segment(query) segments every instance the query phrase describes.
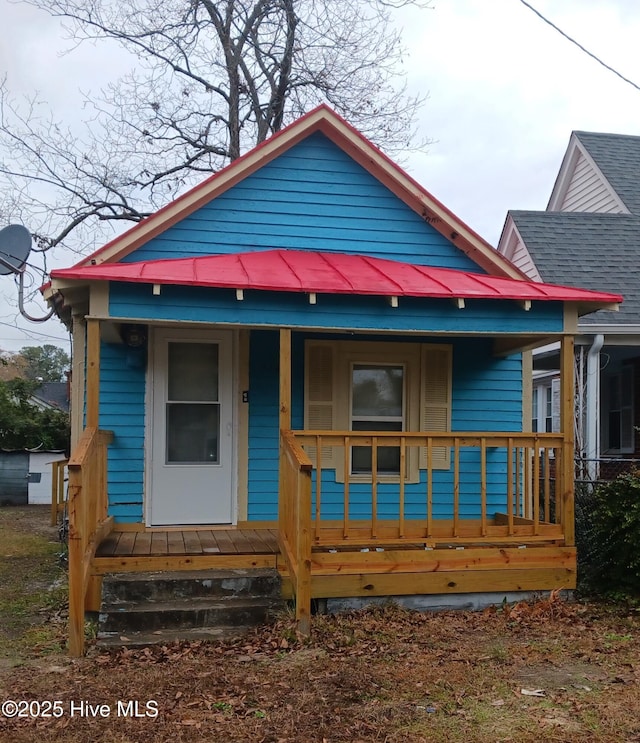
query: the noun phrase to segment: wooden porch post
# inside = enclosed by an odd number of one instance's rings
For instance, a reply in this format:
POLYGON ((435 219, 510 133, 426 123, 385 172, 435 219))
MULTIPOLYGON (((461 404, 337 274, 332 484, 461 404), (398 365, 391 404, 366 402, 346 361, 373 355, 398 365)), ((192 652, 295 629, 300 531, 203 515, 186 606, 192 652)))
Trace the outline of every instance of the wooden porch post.
MULTIPOLYGON (((574 337, 566 336, 561 339, 561 393, 560 416, 561 429, 564 439, 562 460, 561 487, 562 521, 566 546, 575 546, 575 533, 574 484, 575 480, 574 463, 574 450, 575 444, 574 419, 574 337)), ((558 504, 558 492, 555 498, 558 504)))
MULTIPOLYGON (((99 410, 100 396, 99 392, 100 380, 100 325, 97 319, 89 319, 87 323, 87 379, 86 426, 99 428, 99 410)), ((84 498, 88 496, 96 499, 95 519, 98 524, 107 518, 108 502, 106 475, 106 462, 101 459, 99 466, 100 471, 97 492, 86 493, 84 498)), ((89 574, 84 601, 84 611, 98 612, 100 608, 103 577, 89 574)))
MULTIPOLYGON (((89 534, 86 532, 94 526, 88 523, 87 515, 89 511, 87 499, 100 497, 99 492, 91 492, 78 485, 77 480, 83 476, 77 472, 73 478, 70 466, 69 509, 69 537, 68 541, 69 581, 69 651, 72 656, 81 656, 84 651, 84 625, 86 608, 94 609, 98 600, 98 594, 101 588, 101 578, 91 575, 85 585, 85 549, 89 534), (83 498, 83 503, 78 503, 78 498, 83 498)), ((99 422, 100 341, 100 321, 91 318, 87 322, 86 369, 86 427, 98 428, 99 422)))
POLYGON ((86 385, 86 426, 99 428, 99 394, 100 372, 100 327, 98 319, 92 319, 87 320, 87 349, 86 354, 87 362, 86 385))
POLYGON ((78 522, 81 518, 77 510, 77 486, 70 483, 69 490, 69 501, 68 574, 69 600, 68 648, 71 656, 76 657, 82 656, 84 652, 84 632, 85 610, 84 575, 84 552, 80 529, 78 522))
POLYGON ((280 386, 280 430, 291 430, 291 330, 283 327, 280 331, 280 368, 279 372, 280 386))
POLYGON ((290 331, 281 328, 279 338, 279 430, 278 435, 279 449, 278 509, 279 541, 283 539, 286 532, 286 516, 288 506, 286 492, 285 466, 282 439, 282 428, 288 429, 288 417, 287 412, 290 408, 290 381, 287 370, 290 370, 290 331))
POLYGON ((71 433, 70 452, 74 450, 82 434, 84 427, 85 388, 86 380, 85 360, 86 354, 86 321, 83 314, 73 313, 73 348, 70 409, 71 417, 71 433))
POLYGON ((291 330, 284 328, 280 330, 279 345, 279 429, 278 435, 280 444, 278 510, 279 527, 280 535, 284 534, 285 530, 286 512, 290 505, 287 501, 286 485, 284 474, 284 465, 282 457, 282 442, 281 438, 283 430, 290 430, 291 422, 290 408, 291 386, 291 330))
MULTIPOLYGON (((310 473, 297 473, 296 485, 292 492, 286 491, 286 479, 283 472, 284 463, 281 451, 279 486, 279 523, 281 536, 284 533, 286 514, 295 513, 295 557, 297 571, 294 580, 294 587, 298 628, 301 633, 308 635, 310 631, 311 587, 311 482, 310 473), (293 504, 289 499, 297 499, 293 504)), ((291 429, 291 329, 283 327, 280 331, 280 361, 279 365, 280 393, 279 423, 280 431, 291 429)))

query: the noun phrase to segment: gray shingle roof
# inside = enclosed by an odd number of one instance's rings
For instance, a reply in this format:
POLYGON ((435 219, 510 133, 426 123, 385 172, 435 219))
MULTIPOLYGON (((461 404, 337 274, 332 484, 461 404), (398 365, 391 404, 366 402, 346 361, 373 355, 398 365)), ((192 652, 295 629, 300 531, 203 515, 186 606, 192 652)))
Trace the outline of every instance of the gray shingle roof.
POLYGON ((69 408, 68 389, 67 382, 42 382, 33 394, 33 397, 52 407, 56 408, 65 412, 69 412, 69 408))
POLYGON ((631 214, 604 214, 583 212, 509 211, 541 276, 543 281, 623 294, 624 300, 619 312, 601 311, 581 318, 581 324, 604 323, 619 325, 640 323, 640 273, 637 266, 640 261, 640 136, 577 131, 574 133, 623 202, 631 214))
POLYGON ((625 297, 619 312, 601 311, 581 318, 581 324, 598 323, 625 324, 640 323, 640 273, 637 268, 640 258, 640 218, 633 215, 566 212, 509 211, 541 275, 543 281, 588 289, 620 293, 625 297))
POLYGON ((640 214, 640 179, 638 175, 640 171, 640 136, 575 131, 575 135, 580 141, 631 213, 640 214))

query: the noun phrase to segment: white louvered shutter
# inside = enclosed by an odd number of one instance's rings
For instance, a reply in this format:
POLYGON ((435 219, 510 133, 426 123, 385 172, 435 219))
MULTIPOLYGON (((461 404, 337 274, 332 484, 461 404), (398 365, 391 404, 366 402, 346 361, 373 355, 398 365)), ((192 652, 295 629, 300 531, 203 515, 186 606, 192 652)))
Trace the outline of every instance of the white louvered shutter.
MULTIPOLYGON (((333 430, 335 415, 335 391, 334 346, 328 343, 318 343, 308 342, 306 345, 305 362, 305 430, 333 430)), ((323 469, 335 466, 333 458, 333 448, 322 446, 321 463, 323 469)), ((308 447, 308 454, 315 468, 317 464, 316 447, 308 447)))
MULTIPOLYGON (((452 377, 452 354, 450 346, 428 345, 424 344, 421 351, 421 361, 420 430, 425 432, 434 431, 449 431, 451 419, 452 377)), ((450 465, 450 456, 449 447, 433 447, 432 454, 432 463, 434 468, 447 469, 450 465)), ((420 453, 420 468, 424 469, 427 465, 426 447, 422 447, 420 453)))

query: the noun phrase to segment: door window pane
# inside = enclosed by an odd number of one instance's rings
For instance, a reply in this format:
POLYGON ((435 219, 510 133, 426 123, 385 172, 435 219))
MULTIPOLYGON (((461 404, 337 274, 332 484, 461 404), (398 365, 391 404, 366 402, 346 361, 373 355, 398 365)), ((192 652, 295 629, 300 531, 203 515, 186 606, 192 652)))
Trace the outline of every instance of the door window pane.
POLYGON ((168 399, 174 401, 200 401, 215 402, 219 401, 218 392, 218 345, 214 343, 190 343, 169 342, 168 347, 168 399))
POLYGON ((166 464, 200 463, 219 464, 219 428, 220 408, 219 404, 175 403, 167 403, 167 443, 166 464))

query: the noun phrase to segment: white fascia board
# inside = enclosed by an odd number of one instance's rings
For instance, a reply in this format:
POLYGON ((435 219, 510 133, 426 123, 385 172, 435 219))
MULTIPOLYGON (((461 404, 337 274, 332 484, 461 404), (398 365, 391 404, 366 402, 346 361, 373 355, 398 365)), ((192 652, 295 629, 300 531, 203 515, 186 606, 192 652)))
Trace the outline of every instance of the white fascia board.
POLYGON ((540 382, 554 378, 558 376, 560 370, 537 370, 533 372, 532 379, 534 383, 540 382))
POLYGON ((575 339, 576 345, 591 345, 595 336, 600 334, 604 336, 605 340, 605 346, 640 346, 640 326, 635 326, 635 330, 630 326, 621 327, 603 325, 590 328, 579 328, 579 334, 575 339))
POLYGON ((616 202, 622 213, 629 214, 629 210, 579 139, 576 133, 572 132, 568 146, 552 191, 546 211, 562 211, 561 207, 574 175, 575 169, 580 156, 584 158, 609 192, 612 199, 616 202))
POLYGON ((508 214, 498 245, 497 250, 520 269, 529 279, 533 281, 542 282, 542 278, 511 214, 508 214))
POLYGON ((571 181, 580 152, 577 148, 577 139, 574 131, 572 133, 557 176, 552 191, 546 210, 547 211, 559 211, 571 181))
POLYGON ((556 342, 537 348, 534 352, 536 355, 558 351, 560 348, 560 342, 556 340, 556 342))

